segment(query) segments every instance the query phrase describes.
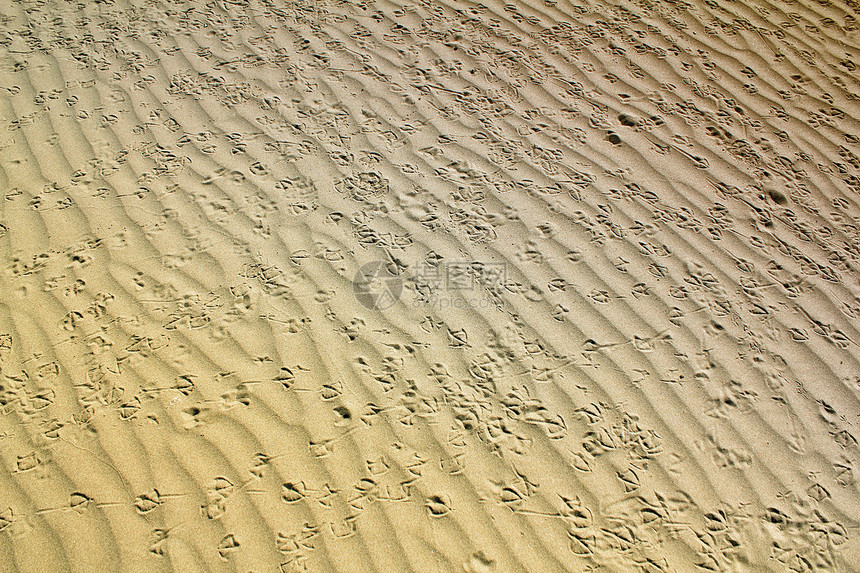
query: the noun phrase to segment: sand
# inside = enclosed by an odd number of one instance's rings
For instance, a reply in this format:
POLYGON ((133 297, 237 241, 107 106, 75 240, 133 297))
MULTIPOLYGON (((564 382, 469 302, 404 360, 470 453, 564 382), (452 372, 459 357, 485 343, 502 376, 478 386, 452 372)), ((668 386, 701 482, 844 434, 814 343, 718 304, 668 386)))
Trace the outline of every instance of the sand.
POLYGON ((854 1, 616 0, 610 2, 410 0, 2 1, 0 25, 0 572, 527 572, 860 571, 860 451, 860 272, 860 6, 854 1))

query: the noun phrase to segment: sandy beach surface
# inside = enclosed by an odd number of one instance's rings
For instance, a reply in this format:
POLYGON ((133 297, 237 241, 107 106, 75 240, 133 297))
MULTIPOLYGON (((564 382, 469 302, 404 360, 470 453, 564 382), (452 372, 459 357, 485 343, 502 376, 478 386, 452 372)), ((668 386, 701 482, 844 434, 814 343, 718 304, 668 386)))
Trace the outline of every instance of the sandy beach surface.
POLYGON ((855 0, 508 0, 0 0, 0 572, 495 572, 860 572, 860 322, 860 4, 855 0))

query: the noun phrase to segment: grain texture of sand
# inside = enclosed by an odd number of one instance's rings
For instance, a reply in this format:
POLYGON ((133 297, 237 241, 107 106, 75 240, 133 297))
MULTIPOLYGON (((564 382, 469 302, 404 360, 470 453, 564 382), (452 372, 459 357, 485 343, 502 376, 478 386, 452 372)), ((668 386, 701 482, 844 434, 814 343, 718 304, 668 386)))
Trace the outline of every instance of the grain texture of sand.
POLYGON ((93 0, 0 0, 0 572, 713 572, 860 571, 860 351, 860 32, 857 0, 526 0, 93 0))

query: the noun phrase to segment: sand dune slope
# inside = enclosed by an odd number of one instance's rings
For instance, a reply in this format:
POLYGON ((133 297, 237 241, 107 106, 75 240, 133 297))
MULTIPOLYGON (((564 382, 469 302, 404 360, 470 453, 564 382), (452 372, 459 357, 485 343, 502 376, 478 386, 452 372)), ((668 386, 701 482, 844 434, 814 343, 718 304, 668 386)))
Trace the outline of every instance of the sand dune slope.
POLYGON ((856 1, 613 0, 608 2, 421 0, 97 0, 3 0, 0 25, 0 572, 515 572, 860 571, 860 330, 860 36, 856 1))

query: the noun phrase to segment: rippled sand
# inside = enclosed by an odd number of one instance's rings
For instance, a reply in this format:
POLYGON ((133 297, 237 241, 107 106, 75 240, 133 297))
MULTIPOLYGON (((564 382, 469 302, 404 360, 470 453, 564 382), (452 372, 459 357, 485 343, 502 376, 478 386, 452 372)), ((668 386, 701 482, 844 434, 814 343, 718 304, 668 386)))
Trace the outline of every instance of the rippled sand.
POLYGON ((0 18, 0 572, 226 571, 251 572, 860 571, 860 494, 856 480, 860 418, 860 128, 857 1, 620 0, 616 3, 315 0, 4 1, 0 18))

